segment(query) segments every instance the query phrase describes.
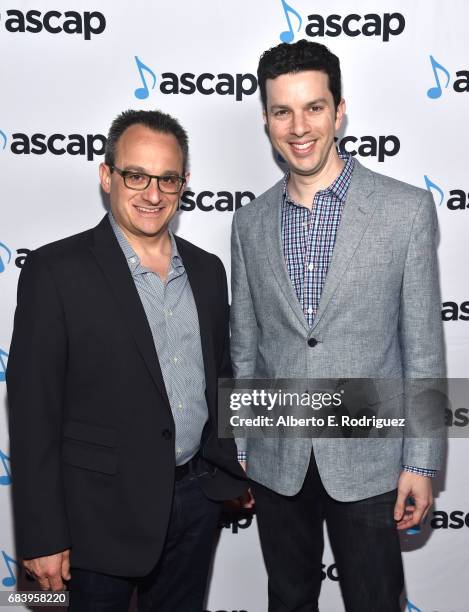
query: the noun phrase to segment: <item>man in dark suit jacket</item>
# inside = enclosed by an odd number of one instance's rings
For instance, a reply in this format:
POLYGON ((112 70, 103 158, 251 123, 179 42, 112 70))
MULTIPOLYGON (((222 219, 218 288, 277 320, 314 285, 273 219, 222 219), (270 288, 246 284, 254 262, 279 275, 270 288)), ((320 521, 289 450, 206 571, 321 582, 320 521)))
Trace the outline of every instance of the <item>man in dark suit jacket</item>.
POLYGON ((217 377, 230 376, 227 289, 224 267, 218 258, 173 235, 167 226, 177 210, 180 193, 187 179, 188 140, 185 131, 175 119, 157 111, 125 111, 111 124, 104 163, 100 167, 101 186, 110 196, 111 210, 96 228, 43 247, 30 254, 19 280, 18 302, 7 376, 9 398, 14 504, 18 554, 43 589, 60 590, 69 579, 72 611, 127 610, 134 587, 138 587, 140 611, 201 612, 213 539, 221 500, 241 495, 245 485, 232 441, 217 439, 216 418, 217 377))

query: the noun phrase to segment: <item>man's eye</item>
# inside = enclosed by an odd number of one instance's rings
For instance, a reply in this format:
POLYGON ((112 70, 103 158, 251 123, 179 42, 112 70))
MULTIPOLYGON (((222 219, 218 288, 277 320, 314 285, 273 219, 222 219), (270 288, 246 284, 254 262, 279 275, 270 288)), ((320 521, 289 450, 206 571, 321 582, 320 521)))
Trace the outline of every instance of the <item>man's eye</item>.
POLYGON ((274 112, 274 116, 279 117, 285 116, 289 113, 288 112, 286 109, 282 109, 274 112))
POLYGON ((311 106, 310 108, 313 112, 317 112, 321 111, 323 107, 322 106, 314 105, 315 106, 311 106))
POLYGON ((143 174, 136 173, 132 173, 127 175, 127 179, 134 183, 143 182, 147 179, 146 178, 143 174))
POLYGON ((179 179, 179 177, 175 175, 169 175, 165 176, 163 176, 159 179, 165 184, 170 185, 175 185, 178 183, 179 179))

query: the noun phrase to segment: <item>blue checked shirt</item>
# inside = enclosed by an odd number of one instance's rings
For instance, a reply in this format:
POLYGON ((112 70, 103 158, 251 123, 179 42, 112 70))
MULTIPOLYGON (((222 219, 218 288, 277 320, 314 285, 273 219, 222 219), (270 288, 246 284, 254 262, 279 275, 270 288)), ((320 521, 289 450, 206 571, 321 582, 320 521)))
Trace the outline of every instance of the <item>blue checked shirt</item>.
MULTIPOLYGON (((205 396, 205 376, 197 311, 189 281, 173 235, 170 231, 172 249, 171 264, 166 283, 162 281, 159 275, 144 267, 110 212, 109 219, 120 246, 125 256, 149 324, 162 373, 175 425, 175 443, 176 465, 182 465, 191 459, 199 449, 202 430, 208 418, 208 409, 205 396)), ((134 390, 138 397, 138 389, 134 390)))
MULTIPOLYGON (((332 258, 335 241, 354 167, 354 160, 352 156, 339 151, 339 156, 345 163, 343 170, 330 186, 316 193, 311 210, 291 199, 288 193, 288 185, 289 173, 284 176, 284 194, 282 206, 282 240, 284 256, 288 273, 308 324, 312 326, 317 312, 321 295, 332 258)), ((431 477, 435 476, 436 471, 405 465, 404 470, 431 477)), ((241 451, 238 455, 239 460, 246 460, 246 454, 241 451)))

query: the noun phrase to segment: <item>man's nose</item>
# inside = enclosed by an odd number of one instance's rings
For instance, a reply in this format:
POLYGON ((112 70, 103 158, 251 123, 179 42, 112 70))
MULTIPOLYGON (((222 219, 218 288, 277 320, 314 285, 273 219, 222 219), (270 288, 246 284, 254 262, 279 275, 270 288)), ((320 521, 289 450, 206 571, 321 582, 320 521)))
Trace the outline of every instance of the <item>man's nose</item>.
POLYGON ((302 136, 309 131, 309 127, 307 122, 302 112, 293 113, 291 129, 292 133, 298 136, 302 136))
POLYGON ((143 191, 143 195, 144 199, 152 203, 153 204, 157 204, 161 201, 162 197, 161 192, 158 187, 157 178, 152 178, 147 188, 143 191))

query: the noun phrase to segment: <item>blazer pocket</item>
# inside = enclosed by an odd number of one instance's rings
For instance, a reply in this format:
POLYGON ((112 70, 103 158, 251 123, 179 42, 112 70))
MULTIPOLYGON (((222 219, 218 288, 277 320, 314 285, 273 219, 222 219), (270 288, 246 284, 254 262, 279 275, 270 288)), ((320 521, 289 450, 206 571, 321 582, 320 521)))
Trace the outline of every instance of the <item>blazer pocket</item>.
POLYGON ((64 463, 84 469, 100 472, 107 474, 114 474, 117 472, 116 431, 114 430, 78 422, 71 421, 65 424, 63 438, 62 456, 64 463))

